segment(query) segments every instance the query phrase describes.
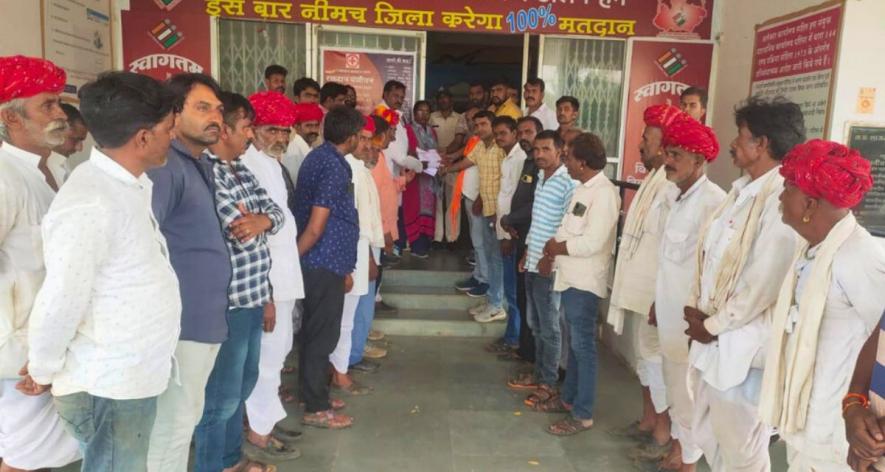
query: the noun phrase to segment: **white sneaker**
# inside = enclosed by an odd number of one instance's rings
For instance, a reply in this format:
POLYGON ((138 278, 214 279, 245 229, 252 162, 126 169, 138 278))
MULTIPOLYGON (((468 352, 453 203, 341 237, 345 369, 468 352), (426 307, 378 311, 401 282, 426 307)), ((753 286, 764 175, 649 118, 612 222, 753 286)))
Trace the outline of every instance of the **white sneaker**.
POLYGON ((491 322, 496 321, 506 320, 507 316, 506 311, 502 308, 495 308, 490 305, 487 305, 485 310, 484 310, 475 317, 475 321, 482 323, 487 323, 491 322))
POLYGON ((482 301, 482 302, 476 305, 468 310, 468 313, 474 317, 485 311, 488 305, 488 301, 482 301))

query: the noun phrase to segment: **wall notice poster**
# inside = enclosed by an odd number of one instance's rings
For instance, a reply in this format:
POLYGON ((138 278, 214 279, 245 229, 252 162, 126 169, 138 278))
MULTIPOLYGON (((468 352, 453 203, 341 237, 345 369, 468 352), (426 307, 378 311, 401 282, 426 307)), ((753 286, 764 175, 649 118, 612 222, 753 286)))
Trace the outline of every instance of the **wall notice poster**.
POLYGON ((195 2, 182 3, 175 0, 130 0, 130 10, 121 12, 124 70, 145 74, 162 81, 175 74, 186 72, 211 73, 210 21, 201 11, 187 8, 188 3, 192 7, 195 2))
POLYGON ((827 4, 789 16, 775 19, 756 27, 752 65, 751 94, 766 97, 781 95, 798 104, 803 109, 807 138, 824 138, 828 133, 827 124, 830 107, 831 84, 834 76, 842 11, 842 4, 827 4))
POLYGON ((43 0, 43 35, 44 57, 65 70, 68 75, 64 93, 68 96, 75 96, 82 85, 95 79, 99 74, 112 68, 110 12, 110 0, 43 0))
POLYGON ((649 106, 659 104, 671 104, 679 107, 680 94, 687 88, 693 86, 709 90, 709 83, 713 49, 713 43, 693 43, 674 41, 644 41, 638 40, 631 43, 632 50, 626 99, 627 105, 623 157, 619 179, 638 184, 648 173, 640 161, 639 146, 645 125, 643 117, 645 109, 649 106))
POLYGON ((859 223, 876 236, 885 237, 885 187, 883 183, 885 179, 885 124, 874 125, 870 124, 856 124, 848 123, 848 137, 846 141, 848 146, 857 150, 872 163, 872 174, 874 185, 870 191, 866 194, 864 200, 853 210, 859 223))
POLYGON ((364 114, 370 114, 382 100, 383 85, 390 80, 396 80, 406 85, 406 99, 402 109, 408 117, 412 105, 415 101, 416 79, 416 57, 414 53, 402 52, 383 52, 321 48, 321 74, 319 78, 320 83, 331 81, 353 86, 356 90, 358 101, 357 108, 364 114))

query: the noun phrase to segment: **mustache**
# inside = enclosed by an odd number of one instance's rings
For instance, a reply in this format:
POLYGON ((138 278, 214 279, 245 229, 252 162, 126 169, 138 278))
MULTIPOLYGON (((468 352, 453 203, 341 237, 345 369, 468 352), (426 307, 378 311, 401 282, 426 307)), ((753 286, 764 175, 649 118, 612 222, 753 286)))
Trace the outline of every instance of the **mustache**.
POLYGON ((60 131, 67 131, 69 127, 68 122, 65 120, 58 119, 60 120, 55 120, 49 123, 44 130, 45 132, 50 133, 60 131))
POLYGON ((667 165, 665 165, 665 171, 674 172, 677 170, 671 166, 667 165))
POLYGON ((204 131, 215 130, 220 132, 221 130, 221 128, 219 124, 216 124, 215 123, 208 125, 204 130, 204 131))

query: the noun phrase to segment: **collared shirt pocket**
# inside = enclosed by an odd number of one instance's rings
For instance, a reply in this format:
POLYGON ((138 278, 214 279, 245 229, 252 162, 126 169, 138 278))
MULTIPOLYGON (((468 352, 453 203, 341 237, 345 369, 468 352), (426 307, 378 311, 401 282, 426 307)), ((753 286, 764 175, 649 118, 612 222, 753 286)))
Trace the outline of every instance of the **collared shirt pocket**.
POLYGON ((689 233, 678 229, 670 228, 664 232, 664 245, 663 256, 669 260, 678 263, 682 263, 687 262, 687 258, 694 252, 696 240, 689 238, 689 233))
POLYGON ((569 210, 564 217, 563 224, 565 230, 572 235, 582 235, 585 231, 588 223, 587 220, 587 216, 589 213, 589 208, 580 202, 576 202, 569 210))

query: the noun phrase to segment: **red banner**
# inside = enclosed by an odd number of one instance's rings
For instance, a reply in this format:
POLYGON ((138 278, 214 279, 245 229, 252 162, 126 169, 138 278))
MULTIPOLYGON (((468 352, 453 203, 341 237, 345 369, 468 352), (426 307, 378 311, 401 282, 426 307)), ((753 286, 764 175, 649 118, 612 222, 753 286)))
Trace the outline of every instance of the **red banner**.
POLYGON ((625 127, 625 145, 620 178, 626 181, 639 183, 648 172, 642 165, 639 154, 639 146, 645 125, 643 118, 644 111, 648 106, 668 103, 679 107, 679 96, 687 87, 694 86, 708 90, 713 49, 713 45, 706 43, 689 43, 674 41, 635 41, 632 46, 625 127))
MULTIPOLYGON (((141 73, 162 80, 180 72, 194 72, 211 73, 210 21, 206 14, 192 8, 188 11, 179 0, 130 0, 130 11, 121 11, 121 21, 124 70, 141 73)), ((198 2, 190 1, 185 4, 194 5, 198 2)))
MULTIPOLYGON (((288 22, 305 22, 366 27, 446 31, 467 31, 489 33, 515 33, 572 34, 601 37, 665 36, 683 39, 710 39, 713 0, 573 0, 567 3, 547 0, 445 0, 367 0, 203 0, 202 8, 205 13, 214 16, 288 22)), ((195 0, 188 0, 188 4, 200 4, 195 0)), ((155 0, 162 3, 176 0, 155 0)))

